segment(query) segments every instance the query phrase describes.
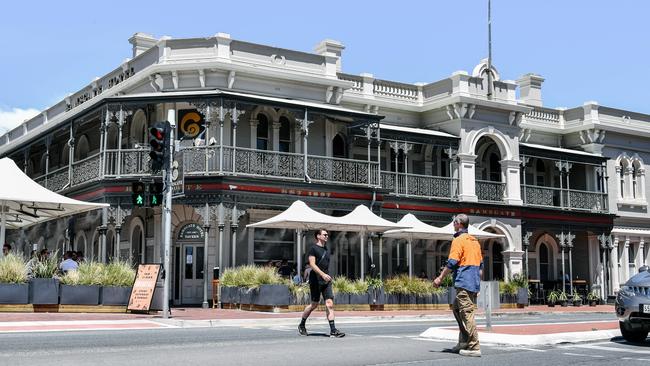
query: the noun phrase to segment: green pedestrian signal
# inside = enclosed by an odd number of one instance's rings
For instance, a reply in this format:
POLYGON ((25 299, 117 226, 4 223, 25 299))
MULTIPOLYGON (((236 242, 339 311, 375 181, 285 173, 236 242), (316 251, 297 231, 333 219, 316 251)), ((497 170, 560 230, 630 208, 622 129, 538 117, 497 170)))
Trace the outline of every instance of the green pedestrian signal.
POLYGON ((149 185, 149 206, 152 207, 156 206, 161 205, 163 201, 164 187, 163 183, 152 183, 150 184, 149 185))
POLYGON ((132 185, 132 203, 133 205, 139 207, 143 207, 145 204, 146 185, 142 182, 133 182, 132 185))

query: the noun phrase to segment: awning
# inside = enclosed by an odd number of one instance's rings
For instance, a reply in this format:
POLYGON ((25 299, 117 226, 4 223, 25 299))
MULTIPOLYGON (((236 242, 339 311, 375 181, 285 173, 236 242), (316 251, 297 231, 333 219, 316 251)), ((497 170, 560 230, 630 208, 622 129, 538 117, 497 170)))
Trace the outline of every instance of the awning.
POLYGON ((251 102, 276 106, 282 106, 295 109, 306 109, 309 111, 318 112, 331 115, 350 116, 360 119, 371 120, 382 120, 384 116, 343 107, 336 105, 303 100, 236 92, 215 89, 213 90, 189 91, 157 92, 153 93, 129 94, 106 98, 106 103, 116 102, 158 100, 185 100, 189 97, 199 98, 211 98, 220 97, 247 102, 251 102))
POLYGON ((408 141, 409 142, 429 144, 437 144, 436 143, 447 146, 449 145, 458 146, 459 137, 448 133, 428 129, 391 125, 383 123, 380 126, 382 140, 408 141))
POLYGON ((557 159, 594 164, 600 164, 606 161, 608 157, 583 151, 557 147, 553 147, 528 143, 520 143, 520 152, 522 155, 526 155, 544 158, 557 159))

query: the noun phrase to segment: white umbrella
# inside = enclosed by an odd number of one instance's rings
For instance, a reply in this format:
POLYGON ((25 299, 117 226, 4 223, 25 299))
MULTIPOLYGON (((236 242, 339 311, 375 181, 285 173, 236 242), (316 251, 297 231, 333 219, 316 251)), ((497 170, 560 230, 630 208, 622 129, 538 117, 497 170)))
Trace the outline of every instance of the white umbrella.
MULTIPOLYGON (((468 233, 476 238, 480 240, 487 239, 501 238, 505 237, 504 235, 492 233, 479 229, 473 225, 469 225, 468 229, 468 233)), ((449 235, 446 240, 451 240, 455 232, 453 226, 453 222, 441 228, 449 235)))
POLYGON ((48 190, 31 179, 18 168, 14 161, 9 158, 1 158, 0 163, 0 170, 4 176, 0 180, 0 209, 2 220, 0 231, 0 242, 4 243, 6 227, 13 229, 24 228, 45 221, 109 206, 108 204, 86 202, 72 199, 48 190))
POLYGON ((429 225, 421 221, 415 216, 409 213, 404 216, 397 224, 407 226, 411 228, 392 230, 384 232, 384 237, 395 238, 404 238, 408 240, 408 251, 407 255, 408 259, 409 277, 412 277, 413 273, 412 262, 413 257, 412 250, 412 243, 413 239, 428 239, 432 240, 445 239, 449 239, 449 235, 444 229, 435 226, 429 225))
POLYGON ((262 228, 285 229, 292 229, 297 230, 297 236, 296 259, 297 270, 301 271, 302 230, 308 230, 327 229, 334 230, 330 228, 339 226, 339 218, 320 213, 310 208, 302 201, 296 200, 286 210, 275 216, 265 220, 252 224, 247 225, 247 228, 262 228))
MULTIPOLYGON (((339 218, 341 227, 339 231, 360 231, 361 235, 361 247, 360 245, 361 264, 360 271, 362 281, 365 276, 365 266, 364 243, 366 232, 375 232, 382 233, 389 230, 410 228, 410 226, 391 222, 376 215, 367 207, 363 205, 358 205, 351 213, 339 218)), ((381 251, 380 253, 380 264, 381 262, 381 251)))

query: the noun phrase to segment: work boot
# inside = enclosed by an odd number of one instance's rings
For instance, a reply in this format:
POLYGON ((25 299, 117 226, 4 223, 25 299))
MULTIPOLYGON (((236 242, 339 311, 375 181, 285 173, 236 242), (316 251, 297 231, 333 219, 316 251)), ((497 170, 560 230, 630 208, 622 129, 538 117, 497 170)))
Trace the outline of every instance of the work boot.
POLYGON ((308 336, 308 333, 306 329, 305 325, 300 324, 298 327, 299 334, 303 336, 308 336))
POLYGON ((471 350, 463 349, 459 351, 459 354, 463 356, 474 357, 481 357, 481 351, 479 350, 471 350))
POLYGON ((443 349, 443 352, 451 353, 455 353, 457 354, 462 350, 466 348, 467 348, 467 343, 457 343, 453 348, 449 348, 443 349))

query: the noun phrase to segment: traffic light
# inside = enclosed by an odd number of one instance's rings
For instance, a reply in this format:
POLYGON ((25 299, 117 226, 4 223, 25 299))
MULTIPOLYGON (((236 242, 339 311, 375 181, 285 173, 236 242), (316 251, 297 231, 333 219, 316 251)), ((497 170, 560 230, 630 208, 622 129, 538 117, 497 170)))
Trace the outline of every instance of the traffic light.
POLYGON ((151 183, 149 186, 149 206, 152 207, 156 206, 161 205, 164 198, 164 187, 163 183, 151 183))
POLYGON ((156 173, 163 169, 167 170, 169 165, 170 136, 171 128, 169 122, 156 122, 149 130, 149 139, 151 150, 150 154, 151 162, 151 168, 152 172, 156 173))
POLYGON ((132 185, 132 202, 134 206, 139 207, 144 207, 146 202, 146 189, 145 183, 141 182, 133 182, 132 185))

